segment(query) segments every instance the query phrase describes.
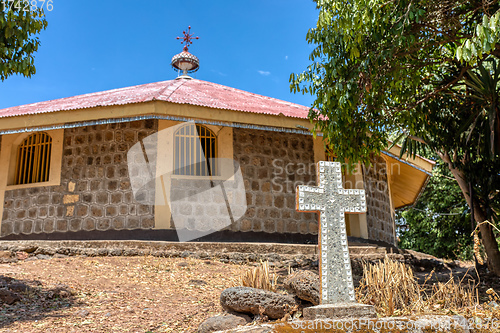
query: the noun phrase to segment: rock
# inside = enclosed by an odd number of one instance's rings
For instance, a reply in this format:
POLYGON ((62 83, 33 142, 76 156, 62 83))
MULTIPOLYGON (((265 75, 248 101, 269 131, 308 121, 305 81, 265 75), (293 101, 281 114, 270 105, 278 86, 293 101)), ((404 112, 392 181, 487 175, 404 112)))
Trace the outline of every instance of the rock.
POLYGON ((99 248, 101 249, 96 249, 96 254, 97 252, 96 256, 108 256, 110 250, 105 248, 99 248))
POLYGON ((81 317, 85 317, 89 315, 89 311, 84 309, 79 311, 76 314, 81 317))
POLYGON ((242 313, 247 313, 255 315, 265 315, 272 319, 279 319, 283 317, 288 313, 296 312, 297 307, 297 303, 294 297, 290 295, 286 295, 254 288, 246 287, 234 287, 224 290, 221 294, 220 301, 223 308, 230 312, 232 311, 242 313))
POLYGON ((0 303, 12 304, 20 300, 20 299, 19 295, 15 293, 5 289, 0 289, 0 303))
POLYGON ((11 251, 0 251, 0 258, 2 259, 6 259, 11 258, 12 254, 11 251))
POLYGON ((110 250, 109 253, 110 256, 120 256, 122 254, 123 250, 118 248, 114 248, 110 250))
POLYGON ((139 251, 136 249, 125 249, 122 253, 122 255, 127 256, 135 256, 139 255, 139 251))
POLYGON ((68 256, 68 255, 57 253, 52 257, 57 258, 67 258, 68 256))
POLYGON ((216 331, 227 330, 235 328, 241 325, 245 325, 248 321, 242 317, 230 314, 221 315, 209 318, 202 323, 200 325, 198 329, 198 333, 208 333, 216 331))
POLYGON ((206 281, 200 280, 192 279, 188 281, 188 284, 191 285, 206 285, 207 283, 206 281))
POLYGON ((50 255, 54 255, 59 248, 55 248, 55 249, 48 247, 50 248, 43 248, 39 247, 34 253, 33 251, 33 255, 41 254, 50 255))
POLYGON ((497 302, 493 301, 492 300, 489 304, 488 302, 488 306, 495 311, 496 311, 500 310, 500 307, 497 302))
POLYGON ((78 251, 78 254, 85 255, 89 257, 93 257, 97 256, 97 250, 95 249, 86 248, 84 249, 79 249, 75 251, 78 251))
POLYGON ((22 260, 26 260, 24 259, 28 258, 29 254, 25 252, 19 251, 15 253, 17 254, 16 255, 17 259, 22 260))
POLYGON ((155 251, 153 254, 153 256, 158 257, 164 257, 162 258, 168 257, 167 252, 165 251, 155 251))
POLYGON ((276 253, 269 253, 265 255, 266 259, 270 262, 272 262, 281 261, 282 259, 280 255, 276 253))
POLYGON ((50 259, 53 257, 43 254, 38 254, 35 256, 39 259, 44 260, 50 259))
POLYGON ((76 294, 75 290, 65 285, 58 285, 53 289, 47 292, 47 298, 51 299, 58 298, 67 298, 72 296, 76 294))
POLYGON ((4 287, 8 284, 13 283, 15 283, 15 279, 11 277, 5 276, 0 275, 0 286, 4 287))
POLYGON ((54 256, 58 254, 61 255, 66 255, 66 256, 70 254, 71 252, 69 248, 60 248, 58 247, 54 249, 54 256))
POLYGON ((27 285, 21 282, 15 282, 17 283, 12 283, 7 286, 10 290, 18 292, 25 292, 31 289, 30 288, 28 285, 27 285))
POLYGON ((176 266, 181 267, 186 267, 190 265, 186 262, 181 262, 176 264, 178 265, 176 266))
POLYGON ((189 257, 193 255, 193 252, 189 251, 183 251, 180 255, 181 258, 185 258, 189 257))
POLYGON ((313 271, 301 270, 302 271, 297 271, 287 277, 284 281, 284 286, 288 292, 295 294, 300 299, 311 302, 314 305, 318 305, 320 301, 319 292, 320 285, 319 284, 319 275, 313 271))
POLYGON ((38 248, 37 246, 28 246, 24 248, 20 251, 23 251, 27 253, 31 253, 35 252, 38 248))

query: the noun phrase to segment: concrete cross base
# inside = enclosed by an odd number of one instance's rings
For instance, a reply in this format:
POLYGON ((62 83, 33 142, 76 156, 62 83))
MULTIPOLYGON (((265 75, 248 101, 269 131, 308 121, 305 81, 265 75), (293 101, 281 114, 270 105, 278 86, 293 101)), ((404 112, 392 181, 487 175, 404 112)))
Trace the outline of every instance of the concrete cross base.
POLYGON ((347 303, 325 304, 309 307, 303 309, 303 316, 304 320, 328 319, 351 318, 376 318, 376 313, 374 307, 370 305, 362 304, 352 302, 354 303, 347 303))

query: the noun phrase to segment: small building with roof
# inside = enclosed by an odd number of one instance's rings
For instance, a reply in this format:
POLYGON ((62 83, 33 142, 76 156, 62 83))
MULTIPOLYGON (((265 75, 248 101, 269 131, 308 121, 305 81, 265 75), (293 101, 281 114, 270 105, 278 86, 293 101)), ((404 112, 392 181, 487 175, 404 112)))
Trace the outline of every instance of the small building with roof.
MULTIPOLYGON (((143 143, 150 136, 172 127, 178 128, 169 141, 157 145, 158 162, 178 170, 179 159, 196 161, 196 153, 189 138, 198 135, 203 151, 200 157, 229 159, 238 162, 244 182, 246 210, 222 230, 215 230, 200 240, 229 241, 313 242, 317 239, 318 227, 316 214, 295 212, 295 187, 302 184, 316 184, 315 163, 331 158, 325 150, 321 135, 313 137, 307 107, 188 77, 189 72, 198 68, 198 59, 185 48, 182 53, 172 58, 173 66, 183 73, 176 79, 7 108, 0 111, 0 239, 140 239, 177 240, 177 229, 189 228, 189 216, 202 216, 208 220, 218 218, 220 213, 208 205, 186 200, 177 214, 186 218, 173 220, 170 205, 140 202, 134 195, 127 154, 134 145, 143 143), (165 145, 169 145, 168 154, 164 152, 165 145)), ((344 175, 344 188, 365 188, 367 195, 367 214, 346 215, 347 232, 351 236, 396 245, 394 214, 396 209, 415 203, 431 174, 433 162, 418 156, 414 159, 399 159, 400 148, 396 146, 373 158, 372 166, 360 166, 355 173, 344 175)), ((176 191, 185 192, 184 197, 196 189, 196 181, 217 178, 215 165, 208 164, 208 169, 188 169, 165 176, 157 175, 155 197, 168 196, 176 191), (192 184, 186 187, 186 178, 192 184)))

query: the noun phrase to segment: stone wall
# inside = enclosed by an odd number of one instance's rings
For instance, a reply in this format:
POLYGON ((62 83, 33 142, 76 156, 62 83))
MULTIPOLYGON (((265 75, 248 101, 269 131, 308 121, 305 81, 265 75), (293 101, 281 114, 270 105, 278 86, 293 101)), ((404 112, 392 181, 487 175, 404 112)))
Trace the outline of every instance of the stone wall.
POLYGON ((230 227, 235 231, 262 231, 270 233, 290 233, 317 234, 318 230, 316 213, 300 213, 295 211, 295 189, 297 185, 304 184, 316 185, 316 174, 314 160, 313 140, 312 136, 266 131, 235 128, 233 133, 234 149, 234 159, 240 164, 245 184, 248 209, 243 217, 230 227))
MULTIPOLYGON (((11 190, 5 192, 4 209, 2 219, 1 235, 60 232, 85 230, 132 229, 150 229, 154 227, 154 206, 139 203, 133 198, 126 159, 128 151, 134 144, 157 131, 157 120, 147 120, 134 122, 83 127, 65 130, 62 157, 61 185, 11 190)), ((297 185, 304 184, 316 185, 313 140, 311 136, 276 132, 233 128, 233 146, 234 158, 240 165, 246 190, 247 209, 242 218, 227 228, 233 231, 279 233, 317 234, 318 229, 316 213, 300 213, 295 211, 295 189, 297 185)), ((367 218, 369 238, 394 244, 394 220, 391 210, 385 161, 380 157, 376 157, 373 166, 364 168, 364 179, 367 192, 367 218)), ((184 217, 175 221, 176 227, 189 227, 193 216, 201 216, 216 221, 227 215, 227 207, 214 199, 214 205, 201 205, 192 198, 201 190, 197 180, 184 181, 177 179, 172 181, 172 197, 182 198, 184 202, 173 208, 174 212, 184 217)), ((241 198, 233 197, 230 187, 225 189, 229 199, 241 202, 241 198)))
POLYGON ((385 161, 382 157, 378 156, 372 158, 372 165, 363 167, 363 171, 365 186, 367 197, 367 219, 368 235, 369 239, 383 241, 390 244, 395 244, 394 227, 394 217, 391 210, 390 198, 387 175, 387 166, 385 161))
POLYGON ((210 179, 186 179, 179 178, 171 180, 171 209, 172 215, 171 224, 177 229, 182 229, 202 231, 216 231, 224 229, 231 224, 231 214, 235 220, 246 212, 244 207, 245 194, 244 183, 229 179, 215 179, 211 181, 210 179))
POLYGON ((66 129, 64 133, 63 156, 60 185, 11 190, 5 192, 4 209, 2 219, 1 235, 16 234, 44 233, 86 230, 130 229, 143 228, 148 229, 154 227, 154 214, 152 206, 138 204, 133 198, 127 166, 127 151, 140 140, 157 131, 157 120, 146 120, 126 123, 90 126, 66 129))

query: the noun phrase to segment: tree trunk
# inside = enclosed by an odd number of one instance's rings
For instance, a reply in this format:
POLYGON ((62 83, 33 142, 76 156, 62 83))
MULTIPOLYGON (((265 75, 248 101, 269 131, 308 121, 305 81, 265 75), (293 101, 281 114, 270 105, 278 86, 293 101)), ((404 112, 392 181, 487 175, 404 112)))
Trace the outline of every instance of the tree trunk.
POLYGON ((497 241, 494 234, 493 229, 488 223, 481 223, 487 220, 486 214, 475 198, 471 201, 468 185, 465 179, 463 172, 453 167, 449 157, 439 154, 442 159, 447 163, 449 168, 460 187, 465 198, 471 208, 474 204, 474 215, 475 221, 479 224, 479 228, 483 245, 488 258, 487 262, 489 270, 493 272, 498 276, 500 276, 500 252, 497 241))
POLYGON ((488 269, 500 277, 500 252, 497 241, 493 232, 493 228, 487 223, 481 223, 487 220, 486 215, 483 209, 474 197, 471 204, 471 201, 468 184, 462 171, 454 168, 451 160, 448 154, 443 154, 438 152, 439 157, 448 164, 450 170, 461 189, 465 199, 471 208, 474 204, 474 218, 479 226, 479 230, 481 233, 481 239, 483 243, 484 249, 488 258, 488 269))
MULTIPOLYGON (((479 228, 483 245, 488 258, 487 262, 489 270, 493 272, 498 276, 500 276, 500 253, 496 239, 491 225, 487 223, 479 224, 479 228)), ((474 199, 475 219, 477 223, 481 223, 482 221, 486 221, 486 216, 475 200, 474 199)))

